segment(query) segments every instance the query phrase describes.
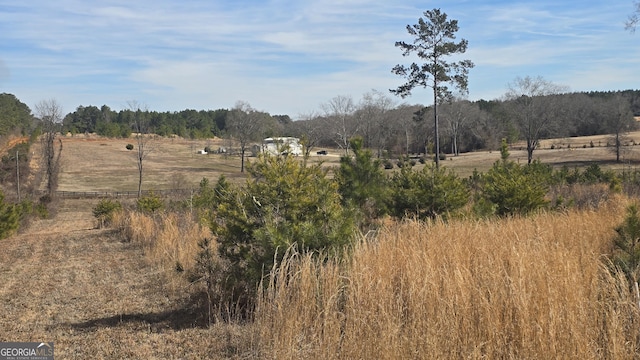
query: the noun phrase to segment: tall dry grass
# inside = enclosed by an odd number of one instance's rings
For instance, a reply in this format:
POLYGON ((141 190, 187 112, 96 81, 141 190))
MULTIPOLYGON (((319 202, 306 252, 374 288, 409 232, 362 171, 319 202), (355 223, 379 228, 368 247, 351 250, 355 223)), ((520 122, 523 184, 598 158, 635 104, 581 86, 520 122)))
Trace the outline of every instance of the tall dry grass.
POLYGON ((624 220, 626 200, 618 198, 597 210, 542 214, 531 217, 486 221, 462 221, 423 223, 408 221, 387 226, 373 242, 363 242, 356 246, 348 260, 341 264, 337 261, 319 262, 306 255, 295 255, 276 268, 271 282, 259 299, 256 318, 263 357, 283 359, 352 359, 479 358, 544 359, 558 358, 583 359, 630 359, 640 357, 640 312, 623 276, 609 274, 605 255, 610 251, 615 226, 624 220))
POLYGON ((180 291, 185 285, 185 278, 179 274, 177 270, 184 271, 191 271, 194 267, 199 249, 198 242, 205 238, 211 238, 211 233, 208 227, 201 225, 188 214, 173 213, 171 212, 152 215, 134 211, 123 211, 114 215, 113 226, 119 230, 124 239, 142 246, 148 261, 155 266, 166 275, 167 285, 171 291, 180 291))

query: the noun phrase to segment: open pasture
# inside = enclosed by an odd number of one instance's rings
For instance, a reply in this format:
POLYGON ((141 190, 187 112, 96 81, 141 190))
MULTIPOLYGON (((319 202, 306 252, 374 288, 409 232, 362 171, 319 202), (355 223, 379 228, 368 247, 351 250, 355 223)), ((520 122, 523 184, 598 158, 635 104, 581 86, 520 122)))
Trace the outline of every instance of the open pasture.
MULTIPOLYGON (((137 149, 127 151, 126 144, 136 145, 136 139, 112 139, 81 135, 63 137, 62 165, 59 186, 60 191, 136 191, 138 182, 137 149)), ((196 153, 208 146, 212 150, 229 146, 223 139, 194 140, 175 138, 159 138, 148 142, 146 158, 143 162, 143 190, 184 189, 195 188, 204 177, 214 182, 222 173, 232 180, 240 180, 245 177, 240 171, 241 164, 239 155, 221 154, 216 153, 204 155, 196 153)), ((640 132, 634 132, 625 137, 628 146, 624 146, 620 163, 615 162, 614 148, 606 146, 609 136, 599 136, 543 140, 539 149, 534 152, 534 158, 557 167, 566 165, 571 168, 587 166, 592 163, 597 163, 604 168, 619 171, 626 169, 635 169, 640 163, 640 145, 632 145, 640 143, 640 132)), ((474 170, 485 171, 496 161, 500 159, 500 151, 482 151, 462 154, 456 157, 449 155, 442 164, 464 177, 469 176, 474 170)), ((329 155, 319 156, 313 150, 311 158, 312 162, 322 161, 325 166, 337 166, 342 151, 338 149, 329 149, 329 155)), ((520 163, 526 163, 526 146, 523 142, 511 145, 510 159, 520 163)), ((248 162, 254 158, 248 157, 248 162)))

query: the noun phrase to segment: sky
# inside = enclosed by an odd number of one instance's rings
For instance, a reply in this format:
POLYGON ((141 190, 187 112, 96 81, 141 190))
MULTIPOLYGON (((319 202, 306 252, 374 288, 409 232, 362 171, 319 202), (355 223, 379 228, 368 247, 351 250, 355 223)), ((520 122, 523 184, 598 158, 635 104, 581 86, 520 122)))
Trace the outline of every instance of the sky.
POLYGON ((421 60, 414 56, 403 57, 395 41, 413 42, 405 27, 417 23, 424 11, 437 8, 458 22, 457 40, 468 39, 467 53, 449 60, 469 59, 476 65, 469 73, 469 100, 498 100, 517 77, 538 76, 576 92, 640 89, 640 31, 632 33, 624 29, 624 23, 634 9, 633 0, 533 0, 529 1, 495 0, 406 1, 398 0, 67 0, 0 0, 0 93, 12 93, 32 109, 42 100, 56 99, 65 113, 72 112, 79 106, 109 106, 116 111, 134 101, 154 111, 209 110, 233 107, 239 101, 249 103, 253 108, 273 114, 288 114, 295 120, 319 112, 335 96, 350 96, 357 104, 365 94, 375 90, 386 94, 397 103, 431 105, 432 94, 428 89, 418 88, 406 99, 389 94, 406 80, 390 71, 397 64, 408 65, 421 60))

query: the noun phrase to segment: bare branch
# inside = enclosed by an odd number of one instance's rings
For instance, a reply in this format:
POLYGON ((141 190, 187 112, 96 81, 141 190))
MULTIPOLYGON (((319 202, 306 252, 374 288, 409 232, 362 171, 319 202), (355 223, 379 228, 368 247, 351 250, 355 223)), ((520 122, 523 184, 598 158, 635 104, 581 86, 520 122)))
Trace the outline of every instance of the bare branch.
POLYGON ((60 156, 62 149, 62 143, 59 139, 59 148, 56 150, 55 142, 63 119, 62 108, 58 102, 54 99, 40 101, 35 107, 35 115, 40 119, 43 133, 41 138, 43 155, 43 167, 47 181, 47 191, 52 197, 58 185, 58 178, 60 167, 60 156))
POLYGON ((133 127, 135 131, 135 137, 137 145, 136 159, 137 163, 139 176, 138 187, 138 197, 142 196, 143 167, 145 159, 153 149, 150 145, 150 141, 155 137, 151 135, 150 124, 148 117, 148 108, 144 105, 139 104, 135 99, 127 102, 128 109, 131 113, 132 117, 131 119, 133 127))
POLYGON ((638 23, 640 20, 640 1, 635 1, 634 4, 635 8, 634 12, 630 15, 625 23, 625 30, 627 30, 631 32, 631 33, 635 33, 636 28, 638 23))

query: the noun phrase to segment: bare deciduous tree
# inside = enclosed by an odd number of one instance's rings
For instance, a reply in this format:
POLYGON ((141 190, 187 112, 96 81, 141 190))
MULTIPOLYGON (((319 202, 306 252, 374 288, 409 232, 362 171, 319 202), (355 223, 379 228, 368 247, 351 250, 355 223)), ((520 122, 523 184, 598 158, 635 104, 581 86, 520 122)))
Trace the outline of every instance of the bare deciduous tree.
POLYGON ((559 108, 555 102, 555 98, 550 96, 566 91, 565 87, 557 85, 538 76, 534 78, 528 76, 524 78, 518 77, 508 85, 508 90, 505 96, 509 103, 510 114, 515 121, 520 131, 520 134, 526 141, 528 163, 531 163, 533 159, 533 153, 539 145, 539 141, 546 131, 547 133, 553 124, 559 108))
POLYGON ((364 148, 375 148, 377 151, 377 156, 381 157, 382 151, 390 134, 391 126, 391 112, 394 108, 395 102, 392 98, 377 90, 373 90, 364 94, 358 105, 358 109, 355 113, 355 119, 359 125, 359 134, 363 137, 364 143, 364 148))
POLYGON ((354 120, 352 115, 355 113, 356 108, 351 97, 349 96, 340 95, 333 98, 328 102, 321 105, 322 110, 325 112, 328 130, 334 132, 332 137, 340 148, 344 149, 346 155, 348 154, 349 144, 349 139, 357 133, 358 129, 358 125, 354 120))
POLYGON ((421 148, 420 151, 427 151, 426 144, 429 140, 431 132, 421 128, 430 126, 423 121, 422 113, 424 107, 416 105, 402 104, 394 110, 395 128, 394 134, 397 138, 396 142, 398 150, 407 155, 412 151, 411 147, 414 142, 419 143, 421 148))
POLYGON ((491 111, 487 111, 481 110, 480 106, 477 106, 470 129, 471 138, 474 143, 474 148, 495 149, 499 149, 500 147, 501 140, 508 137, 508 131, 504 128, 503 124, 496 114, 497 110, 491 111))
POLYGON ((242 101, 238 101, 230 113, 228 117, 226 126, 228 133, 238 141, 240 145, 241 157, 241 172, 244 172, 245 164, 245 154, 251 141, 259 140, 262 135, 263 121, 267 114, 259 112, 251 107, 249 103, 242 101))
POLYGON ((612 135, 614 146, 613 150, 616 155, 616 162, 621 162, 621 154, 625 140, 624 135, 630 131, 635 129, 636 125, 630 106, 630 102, 621 94, 616 94, 612 99, 608 100, 603 109, 604 110, 602 115, 605 120, 607 128, 612 135))
POLYGON ((473 108, 477 107, 467 100, 460 98, 455 98, 452 102, 443 104, 441 107, 441 119, 444 120, 445 126, 445 130, 451 138, 451 149, 454 156, 458 156, 460 151, 459 143, 462 133, 469 124, 471 117, 474 113, 473 108))
POLYGON ((382 131, 388 120, 389 111, 393 109, 395 105, 393 99, 381 92, 373 89, 372 91, 365 93, 360 101, 356 115, 357 120, 360 125, 359 128, 364 141, 363 148, 370 148, 375 147, 379 149, 380 139, 384 135, 382 131))
POLYGON ((62 143, 61 139, 57 139, 57 135, 60 129, 63 118, 62 108, 58 102, 54 99, 40 101, 35 107, 35 115, 40 119, 42 127, 42 137, 41 137, 43 157, 43 163, 47 184, 46 188, 49 195, 53 196, 58 184, 58 178, 60 167, 60 157, 62 150, 62 143), (56 138, 58 141, 58 147, 56 150, 56 138))
POLYGON ((138 169, 139 178, 138 183, 138 197, 142 196, 143 167, 145 159, 153 149, 151 141, 154 139, 154 135, 150 132, 150 122, 148 116, 148 110, 145 105, 143 108, 137 101, 129 101, 127 107, 131 114, 131 124, 135 132, 136 143, 137 147, 136 158, 138 169))
POLYGON ((308 114, 300 115, 299 120, 295 121, 288 125, 288 129, 292 135, 300 138, 301 145, 303 146, 303 150, 305 161, 309 156, 312 149, 318 145, 324 134, 322 128, 324 124, 320 120, 318 115, 312 112, 308 114))

